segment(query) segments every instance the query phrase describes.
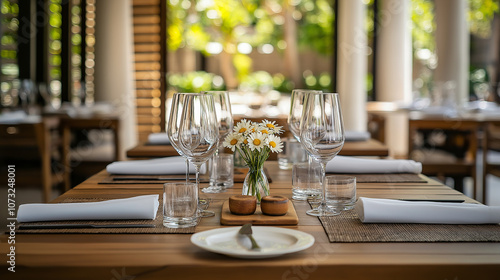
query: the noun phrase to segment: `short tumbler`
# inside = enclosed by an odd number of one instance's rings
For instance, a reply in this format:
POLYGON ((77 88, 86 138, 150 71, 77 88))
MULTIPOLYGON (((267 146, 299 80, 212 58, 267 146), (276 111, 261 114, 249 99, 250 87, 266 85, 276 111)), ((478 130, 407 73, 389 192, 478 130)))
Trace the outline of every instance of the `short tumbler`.
POLYGON ((356 177, 352 176, 344 175, 332 175, 330 176, 326 176, 325 180, 326 188, 326 197, 327 205, 334 208, 339 211, 353 209, 356 201, 356 177))
POLYGON ((307 153, 300 143, 294 138, 286 138, 282 139, 284 146, 282 152, 277 154, 279 168, 286 170, 292 169, 293 165, 299 163, 306 162, 308 159, 307 153))
POLYGON ((210 184, 218 187, 227 188, 232 187, 234 183, 234 158, 232 154, 218 154, 215 158, 213 165, 212 173, 210 181, 210 184))
POLYGON ((293 165, 292 174, 292 198, 295 200, 301 200, 316 199, 321 198, 321 176, 322 176, 320 164, 315 161, 312 161, 311 164, 307 163, 301 163, 293 165))
POLYGON ((196 226, 198 218, 196 216, 198 204, 198 191, 195 183, 178 182, 174 183, 164 183, 163 202, 163 226, 170 228, 183 228, 196 226))

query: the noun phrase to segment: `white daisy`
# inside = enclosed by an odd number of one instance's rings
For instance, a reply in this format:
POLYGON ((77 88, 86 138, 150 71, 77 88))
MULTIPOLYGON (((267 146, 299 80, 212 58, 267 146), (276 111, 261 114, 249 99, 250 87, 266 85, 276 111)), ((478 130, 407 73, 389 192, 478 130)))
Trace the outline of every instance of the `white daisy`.
POLYGON ((280 133, 282 129, 282 126, 278 126, 275 121, 273 121, 271 122, 267 120, 263 120, 261 124, 262 127, 266 128, 269 132, 274 133, 280 133))
POLYGON ((267 136, 259 132, 256 132, 249 135, 248 144, 249 148, 253 151, 256 150, 260 151, 265 145, 267 136))
POLYGON ((260 125, 257 129, 259 130, 257 131, 264 134, 268 134, 272 133, 272 129, 271 131, 269 128, 261 126, 260 125))
POLYGON ((281 140, 281 138, 275 135, 269 135, 266 140, 266 145, 268 145, 272 153, 273 152, 282 152, 283 144, 283 143, 281 140))
POLYGON ((238 146, 241 141, 241 135, 235 132, 233 132, 226 137, 223 143, 223 146, 229 148, 234 152, 236 147, 238 146))
POLYGON ((234 128, 234 132, 243 134, 244 133, 248 133, 251 129, 252 127, 252 123, 249 121, 245 119, 244 119, 237 123, 237 124, 234 128))

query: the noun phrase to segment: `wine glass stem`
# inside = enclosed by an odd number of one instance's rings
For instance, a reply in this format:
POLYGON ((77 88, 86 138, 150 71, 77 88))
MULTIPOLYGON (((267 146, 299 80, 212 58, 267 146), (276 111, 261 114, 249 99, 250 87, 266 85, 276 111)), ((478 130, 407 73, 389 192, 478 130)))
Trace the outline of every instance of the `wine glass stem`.
POLYGON ((308 163, 311 168, 313 161, 313 157, 310 155, 308 155, 308 163))
POLYGON ((186 183, 189 183, 190 170, 190 166, 189 161, 190 160, 186 159, 186 183))
POLYGON ((199 181, 200 165, 198 164, 193 164, 195 165, 196 179, 196 185, 198 189, 199 192, 199 181))
MULTIPOLYGON (((321 173, 322 171, 321 178, 322 196, 321 207, 326 207, 326 163, 322 161, 321 160, 320 166, 321 164, 321 173)), ((322 212, 324 209, 324 208, 320 208, 322 212)))

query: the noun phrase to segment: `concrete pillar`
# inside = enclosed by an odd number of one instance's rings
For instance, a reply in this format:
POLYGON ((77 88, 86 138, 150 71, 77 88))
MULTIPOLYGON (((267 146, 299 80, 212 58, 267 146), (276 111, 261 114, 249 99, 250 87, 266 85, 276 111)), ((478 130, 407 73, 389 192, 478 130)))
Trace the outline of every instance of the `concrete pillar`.
POLYGON ((362 131, 366 131, 367 127, 366 96, 367 38, 365 30, 365 26, 366 7, 362 0, 339 0, 338 33, 338 57, 337 90, 340 95, 345 130, 362 131))
POLYGON ((467 22, 468 0, 437 0, 435 3, 436 34, 435 32, 437 54, 438 62, 434 78, 435 82, 441 82, 454 81, 456 85, 456 100, 459 107, 463 106, 469 99, 469 39, 469 27, 467 22))
POLYGON ((411 5, 410 0, 381 0, 380 3, 378 32, 377 37, 377 44, 376 87, 377 101, 400 102, 410 103, 412 100, 412 49, 411 26, 411 5))
MULTIPOLYGON (((381 0, 379 3, 379 16, 376 51, 377 58, 376 73, 376 91, 377 101, 408 103, 412 102, 412 50, 411 27, 411 5, 410 0, 381 0)), ((387 144, 391 149, 391 156, 403 156, 407 154, 408 132, 408 120, 405 114, 398 114, 386 116, 386 134, 387 144)))
POLYGON ((126 150, 137 144, 135 100, 133 66, 133 42, 131 0, 107 0, 105 1, 96 1, 96 37, 95 52, 96 56, 95 63, 95 97, 96 101, 103 101, 111 103, 117 107, 116 113, 120 115, 120 136, 121 148, 120 155, 124 156, 126 150))

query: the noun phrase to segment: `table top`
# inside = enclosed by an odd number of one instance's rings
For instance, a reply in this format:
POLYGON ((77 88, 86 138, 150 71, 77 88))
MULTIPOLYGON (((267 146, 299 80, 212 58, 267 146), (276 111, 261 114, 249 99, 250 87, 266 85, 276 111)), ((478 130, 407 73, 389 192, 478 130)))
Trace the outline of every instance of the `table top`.
MULTIPOLYGON (((343 147, 339 154, 339 155, 352 156, 364 156, 387 157, 389 154, 389 150, 387 146, 378 140, 373 139, 369 139, 364 141, 349 141, 345 142, 343 147)), ((170 145, 154 145, 143 143, 127 151, 126 156, 132 158, 145 158, 158 157, 177 156, 179 155, 175 149, 170 145)), ((276 155, 275 153, 271 153, 270 157, 271 161, 275 159, 276 155)))
MULTIPOLYGON (((306 202, 293 202, 299 217, 299 225, 286 227, 313 234, 316 243, 307 250, 271 259, 255 260, 236 259, 205 251, 191 244, 190 240, 191 234, 19 234, 15 235, 16 272, 14 276, 20 279, 111 279, 128 276, 140 279, 201 279, 220 279, 227 275, 236 279, 321 279, 335 275, 339 279, 426 279, 497 279, 500 274, 500 243, 330 243, 318 218, 304 214, 309 207, 306 202)), ((357 183, 358 196, 386 198, 465 199, 468 203, 474 201, 460 193, 422 175, 428 183, 357 183)), ((146 194, 161 194, 162 184, 134 185, 103 185, 98 183, 109 175, 103 170, 57 199, 98 197, 112 198, 127 197, 146 194)), ((231 195, 241 193, 241 183, 221 194, 201 194, 213 200, 209 209, 216 212, 216 217, 204 218, 195 230, 199 232, 220 227, 221 204, 231 195)), ((279 170, 276 161, 267 161, 265 165, 272 177, 271 194, 291 196, 291 170, 279 170)), ((0 239, 2 269, 0 275, 9 273, 6 268, 8 235, 3 234, 0 239)))

